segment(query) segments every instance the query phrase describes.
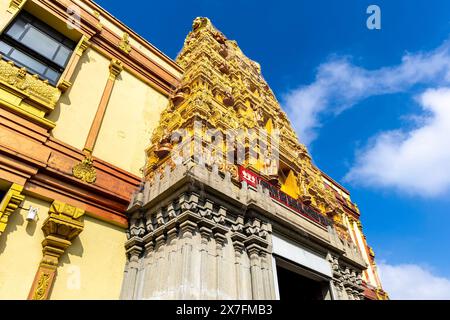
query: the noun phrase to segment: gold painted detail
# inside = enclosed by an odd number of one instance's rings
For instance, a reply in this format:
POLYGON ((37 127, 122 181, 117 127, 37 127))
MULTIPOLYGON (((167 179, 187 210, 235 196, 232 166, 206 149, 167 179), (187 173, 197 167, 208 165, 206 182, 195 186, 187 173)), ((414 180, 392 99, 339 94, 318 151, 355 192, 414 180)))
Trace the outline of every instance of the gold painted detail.
POLYGON ((111 79, 114 80, 116 79, 123 69, 123 63, 120 61, 116 59, 112 59, 109 66, 110 76, 111 79))
POLYGON ((42 105, 47 109, 52 110, 56 104, 61 94, 60 90, 50 85, 47 80, 42 80, 36 75, 29 75, 26 68, 20 68, 14 65, 14 62, 10 61, 7 62, 1 59, 2 57, 0 54, 0 83, 16 90, 26 97, 42 105))
POLYGON ((35 300, 41 300, 45 299, 45 295, 49 288, 51 275, 48 273, 42 272, 37 283, 37 286, 32 299, 35 300))
POLYGON ((20 10, 23 6, 25 4, 26 0, 10 0, 9 6, 7 10, 9 12, 13 14, 20 10))
POLYGON ((130 53, 132 49, 130 43, 129 34, 125 32, 126 33, 123 33, 121 40, 120 40, 118 45, 119 49, 120 49, 127 54, 129 54, 130 53))
POLYGON ((23 186, 17 184, 13 184, 3 198, 0 204, 0 235, 5 231, 10 215, 16 210, 25 197, 21 194, 23 190, 23 186))
POLYGON ((64 254, 65 250, 71 245, 73 239, 79 235, 83 231, 84 225, 83 219, 85 211, 79 208, 58 201, 54 201, 49 210, 49 215, 44 222, 42 228, 45 238, 42 243, 43 249, 43 257, 39 265, 38 270, 29 295, 29 299, 38 300, 43 300, 48 298, 50 293, 52 283, 54 280, 60 257, 64 254))
POLYGON ((91 44, 86 37, 87 36, 83 36, 81 40, 79 42, 76 49, 75 50, 76 54, 80 56, 84 53, 85 50, 91 46, 91 44))
POLYGON ((91 156, 87 155, 81 162, 77 164, 72 168, 72 172, 75 177, 85 182, 90 183, 94 183, 96 180, 96 171, 93 164, 93 160, 91 156))
MULTIPOLYGON (((240 49, 236 41, 230 40, 213 26, 209 19, 201 17, 194 20, 192 30, 186 38, 184 46, 176 60, 185 71, 179 87, 174 92, 166 109, 162 112, 159 125, 153 132, 150 146, 147 151, 148 159, 145 170, 147 180, 151 180, 155 174, 162 170, 162 164, 172 159, 166 155, 172 150, 178 150, 183 144, 175 141, 171 142, 171 134, 176 131, 189 132, 186 141, 192 141, 191 137, 198 134, 205 142, 208 138, 206 132, 211 129, 221 132, 223 137, 230 132, 238 132, 242 129, 247 132, 247 137, 264 140, 263 131, 267 135, 275 131, 279 132, 279 168, 266 159, 271 156, 259 148, 255 150, 257 161, 252 163, 247 153, 243 166, 251 167, 268 180, 281 187, 284 192, 309 204, 322 214, 330 216, 336 221, 342 221, 341 214, 345 211, 331 189, 326 187, 321 172, 313 163, 307 148, 299 140, 286 114, 281 108, 274 94, 262 76, 260 65, 246 57, 240 49), (204 125, 197 134, 194 128, 194 121, 201 121, 204 125), (249 131, 258 132, 251 136, 249 131)), ((219 170, 229 171, 236 178, 237 163, 227 163, 219 158, 219 170)), ((236 151, 236 145, 228 146, 224 143, 216 147, 225 155, 236 151)), ((240 143, 247 149, 251 148, 250 138, 244 138, 240 143)), ((342 224, 342 233, 347 233, 346 229, 342 224)))

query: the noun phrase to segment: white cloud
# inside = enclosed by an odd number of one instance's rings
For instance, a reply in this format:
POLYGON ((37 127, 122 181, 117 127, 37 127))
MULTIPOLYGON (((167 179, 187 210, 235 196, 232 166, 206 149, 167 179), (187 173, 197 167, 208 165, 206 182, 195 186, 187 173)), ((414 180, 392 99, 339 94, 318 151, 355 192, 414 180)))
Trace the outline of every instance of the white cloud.
POLYGON ((396 300, 428 300, 432 299, 439 300, 446 300, 450 299, 450 279, 434 275, 429 271, 422 267, 414 264, 408 264, 392 265, 385 263, 380 263, 378 266, 379 273, 384 290, 388 293, 391 299, 396 300))
POLYGON ((391 67, 385 67, 374 70, 369 70, 353 65, 348 58, 336 57, 318 67, 315 81, 308 85, 299 87, 283 96, 283 104, 291 119, 301 141, 306 144, 310 144, 317 136, 317 130, 321 125, 321 118, 326 115, 335 115, 353 106, 365 98, 372 96, 406 91, 416 84, 442 84, 450 82, 450 41, 446 41, 438 48, 430 52, 404 55, 399 65, 391 67))
POLYGON ((358 154, 355 163, 346 176, 345 180, 366 186, 385 187, 391 187, 404 192, 426 196, 439 196, 450 190, 450 88, 442 88, 438 89, 429 89, 417 99, 427 116, 422 117, 422 124, 419 128, 406 132, 400 130, 384 132, 375 137, 366 149, 358 154))

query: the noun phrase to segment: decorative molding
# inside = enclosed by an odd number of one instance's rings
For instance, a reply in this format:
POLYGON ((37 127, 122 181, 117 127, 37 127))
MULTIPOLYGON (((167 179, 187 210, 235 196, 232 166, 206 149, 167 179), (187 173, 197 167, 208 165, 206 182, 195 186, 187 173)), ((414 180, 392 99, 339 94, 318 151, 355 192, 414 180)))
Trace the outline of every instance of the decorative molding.
POLYGON ((0 178, 4 180, 24 186, 24 192, 28 191, 48 199, 56 199, 71 204, 83 206, 90 216, 126 229, 128 223, 124 212, 128 205, 131 194, 139 185, 140 181, 139 177, 108 162, 98 158, 93 158, 97 175, 96 184, 88 184, 74 177, 72 171, 72 167, 84 159, 85 155, 82 151, 51 136, 48 130, 5 108, 0 108, 0 178))
POLYGON ((81 57, 86 50, 86 49, 90 47, 91 43, 89 42, 87 37, 83 35, 79 41, 65 70, 57 86, 62 92, 66 91, 70 88, 72 84, 71 79, 76 67, 78 64, 81 57))
POLYGON ((4 85, 16 91, 21 95, 39 104, 44 110, 48 111, 53 110, 62 92, 49 84, 47 80, 41 80, 38 75, 32 75, 27 73, 27 69, 18 67, 11 61, 4 61, 0 54, 0 84, 4 85))
POLYGON ((115 80, 119 74, 120 74, 123 69, 123 63, 120 61, 116 59, 112 59, 109 67, 110 73, 110 78, 112 78, 112 80, 115 80))
POLYGON ((85 182, 90 183, 94 183, 96 180, 97 176, 96 171, 93 164, 93 160, 91 156, 87 155, 81 162, 77 164, 72 168, 72 172, 75 177, 85 182))
POLYGON ((72 85, 73 84, 69 81, 65 79, 61 79, 57 87, 63 92, 66 92, 72 85))
POLYGON ((120 49, 127 54, 128 54, 131 52, 132 48, 130 44, 129 34, 126 32, 124 32, 121 39, 120 40, 118 44, 119 49, 120 49))
POLYGON ((89 131, 88 135, 86 139, 85 144, 83 151, 88 154, 92 154, 101 126, 107 107, 116 79, 123 69, 123 63, 116 59, 112 59, 109 66, 109 76, 106 84, 94 118, 89 131))
POLYGON ((14 14, 18 12, 23 6, 25 4, 26 0, 10 0, 9 6, 7 10, 9 13, 14 14))
POLYGON ((91 44, 88 40, 86 36, 83 36, 79 42, 76 49, 75 48, 75 53, 80 56, 91 46, 91 44))
POLYGON ((64 254, 65 250, 72 244, 72 240, 80 234, 84 227, 83 218, 85 211, 81 209, 58 201, 54 201, 49 210, 49 215, 44 222, 42 227, 45 237, 42 243, 43 249, 43 257, 40 263, 33 282, 28 298, 32 300, 44 300, 49 298, 53 282, 54 282, 60 257, 64 254))
POLYGON ((13 183, 3 198, 0 204, 0 237, 6 229, 9 217, 18 207, 25 197, 21 194, 23 190, 23 186, 13 183))

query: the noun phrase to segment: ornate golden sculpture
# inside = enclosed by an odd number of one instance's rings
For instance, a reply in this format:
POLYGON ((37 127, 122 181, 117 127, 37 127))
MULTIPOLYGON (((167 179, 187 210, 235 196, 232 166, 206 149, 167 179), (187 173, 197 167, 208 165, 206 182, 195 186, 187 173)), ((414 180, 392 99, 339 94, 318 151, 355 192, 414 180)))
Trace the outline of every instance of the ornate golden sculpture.
POLYGON ((129 35, 130 34, 126 33, 127 32, 123 33, 121 40, 120 40, 118 45, 121 50, 127 54, 129 54, 130 53, 132 49, 130 44, 129 35))
POLYGON ((15 89, 20 91, 23 94, 31 99, 36 100, 43 105, 53 108, 56 104, 61 94, 60 90, 48 84, 48 81, 39 79, 38 75, 30 75, 25 68, 19 68, 11 61, 7 62, 1 59, 1 54, 0 57, 0 82, 15 89))
MULTIPOLYGON (((196 18, 193 23, 192 30, 187 37, 183 48, 177 58, 177 62, 182 66, 185 72, 179 87, 175 91, 166 109, 162 112, 159 125, 153 132, 150 146, 147 150, 148 159, 145 172, 146 178, 151 180, 154 174, 160 171, 161 164, 168 161, 167 153, 171 150, 177 150, 184 142, 175 142, 171 144, 168 133, 183 129, 191 137, 200 136, 204 138, 206 130, 214 129, 226 134, 243 129, 260 138, 262 133, 251 129, 265 129, 266 135, 275 130, 280 132, 278 173, 273 170, 274 166, 267 161, 267 150, 256 149, 256 160, 252 162, 246 157, 244 165, 252 167, 268 180, 281 185, 282 190, 295 198, 301 198, 303 202, 309 204, 325 215, 329 215, 339 226, 344 234, 347 228, 342 224, 342 210, 333 191, 325 185, 324 178, 321 172, 313 163, 306 147, 300 143, 286 115, 282 110, 273 92, 263 78, 259 64, 246 57, 239 48, 236 41, 229 40, 211 24, 208 18, 196 18), (195 120, 206 124, 198 133, 194 127, 195 120)), ((226 165, 221 165, 220 169, 236 173, 236 164, 230 163, 226 165)), ((223 144, 215 147, 226 154, 236 150, 228 150, 229 146, 223 144)), ((250 145, 249 139, 244 139, 240 142, 247 150, 250 145)))
POLYGON ((96 180, 96 171, 93 164, 93 160, 91 156, 87 155, 81 162, 77 164, 72 168, 72 172, 75 177, 85 182, 90 183, 94 183, 96 180))
POLYGON ((44 300, 50 284, 51 275, 48 273, 43 273, 45 272, 41 273, 39 279, 37 283, 36 289, 33 295, 32 299, 35 300, 44 300))

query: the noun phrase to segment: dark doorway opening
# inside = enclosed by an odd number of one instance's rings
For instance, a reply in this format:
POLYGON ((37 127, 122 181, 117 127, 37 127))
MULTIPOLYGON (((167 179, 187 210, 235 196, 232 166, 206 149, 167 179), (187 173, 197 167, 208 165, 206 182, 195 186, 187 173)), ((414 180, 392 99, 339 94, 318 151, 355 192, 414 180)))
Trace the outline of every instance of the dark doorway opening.
POLYGON ((283 260, 277 259, 276 267, 277 271, 278 285, 280 300, 292 300, 301 301, 322 300, 329 299, 329 282, 309 271, 295 264, 283 260))

